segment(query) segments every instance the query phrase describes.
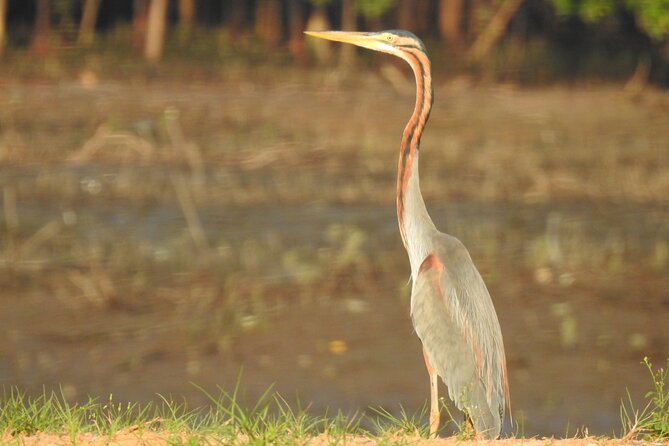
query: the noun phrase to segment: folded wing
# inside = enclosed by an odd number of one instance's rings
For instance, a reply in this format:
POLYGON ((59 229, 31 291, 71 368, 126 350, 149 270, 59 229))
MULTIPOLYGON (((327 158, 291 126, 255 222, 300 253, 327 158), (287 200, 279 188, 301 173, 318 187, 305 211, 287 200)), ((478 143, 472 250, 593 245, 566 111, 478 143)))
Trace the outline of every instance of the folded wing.
POLYGON ((447 386, 451 398, 460 410, 466 410, 472 419, 476 431, 488 438, 497 438, 501 430, 505 406, 509 400, 505 358, 501 331, 491 298, 465 247, 456 238, 439 233, 434 251, 425 258, 414 281, 411 299, 411 315, 416 332, 421 340, 429 360, 447 386))

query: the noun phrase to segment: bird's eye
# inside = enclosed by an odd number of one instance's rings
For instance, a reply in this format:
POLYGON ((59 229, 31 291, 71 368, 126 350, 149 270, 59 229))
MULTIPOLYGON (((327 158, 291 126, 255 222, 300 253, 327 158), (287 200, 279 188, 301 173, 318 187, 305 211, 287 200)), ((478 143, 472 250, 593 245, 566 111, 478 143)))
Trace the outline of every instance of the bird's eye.
POLYGON ((389 34, 390 35, 386 35, 386 39, 389 43, 390 42, 394 40, 394 36, 389 34))

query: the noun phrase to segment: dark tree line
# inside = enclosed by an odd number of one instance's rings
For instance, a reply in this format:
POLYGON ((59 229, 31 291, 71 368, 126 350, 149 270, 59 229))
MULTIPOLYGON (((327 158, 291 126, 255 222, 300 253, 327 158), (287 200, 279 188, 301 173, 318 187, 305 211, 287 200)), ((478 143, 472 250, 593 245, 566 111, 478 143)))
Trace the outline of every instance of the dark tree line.
MULTIPOLYGON (((304 62, 307 57, 302 31, 312 29, 376 30, 386 28, 404 28, 415 32, 425 38, 442 41, 450 56, 468 63, 476 63, 485 59, 503 40, 528 41, 541 38, 577 48, 585 42, 601 40, 611 48, 606 38, 620 45, 629 45, 648 61, 649 55, 666 59, 669 53, 669 0, 646 1, 641 0, 303 0, 0 0, 0 52, 7 47, 30 50, 43 55, 64 46, 89 47, 98 38, 120 26, 129 26, 133 46, 149 60, 155 61, 160 59, 167 36, 176 31, 187 37, 195 28, 225 28, 233 39, 252 36, 269 48, 286 47, 297 61, 304 62)), ((352 58, 352 49, 344 46, 342 62, 352 58)))

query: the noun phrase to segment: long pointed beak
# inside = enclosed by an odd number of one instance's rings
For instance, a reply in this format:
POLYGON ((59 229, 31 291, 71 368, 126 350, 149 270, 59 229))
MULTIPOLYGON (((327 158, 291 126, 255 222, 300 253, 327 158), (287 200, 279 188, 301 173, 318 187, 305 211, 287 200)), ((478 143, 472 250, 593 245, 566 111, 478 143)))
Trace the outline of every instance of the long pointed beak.
POLYGON ((333 31, 324 31, 320 32, 312 31, 305 31, 305 34, 310 36, 328 40, 352 44, 358 46, 378 51, 388 51, 388 45, 384 42, 379 40, 377 33, 355 32, 333 31))

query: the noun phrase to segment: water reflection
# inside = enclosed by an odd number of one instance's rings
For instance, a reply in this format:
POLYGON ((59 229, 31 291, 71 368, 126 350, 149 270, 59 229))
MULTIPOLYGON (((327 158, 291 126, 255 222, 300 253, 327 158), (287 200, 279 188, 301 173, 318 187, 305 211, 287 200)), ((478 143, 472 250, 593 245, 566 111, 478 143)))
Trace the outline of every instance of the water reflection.
MULTIPOLYGON (((289 398, 296 395, 315 412, 343 410, 348 413, 379 405, 393 412, 418 410, 429 395, 419 344, 408 319, 408 263, 398 237, 393 205, 349 205, 310 201, 306 204, 238 204, 214 198, 194 202, 207 246, 198 246, 183 206, 165 197, 170 187, 170 169, 65 166, 59 169, 4 169, 0 174, 5 193, 2 220, 8 222, 2 257, 1 330, 7 341, 0 356, 0 384, 32 387, 65 385, 73 398, 114 393, 116 399, 149 400, 160 394, 184 395, 194 406, 207 400, 189 381, 208 388, 233 386, 243 366, 243 382, 250 399, 263 393, 270 385, 289 398), (135 185, 140 198, 118 199, 135 185), (46 193, 57 185, 58 200, 46 193)), ((668 308, 669 216, 665 210, 631 205, 582 203, 532 204, 453 201, 427 204, 438 227, 459 237, 469 248, 490 289, 501 323, 507 349, 515 419, 524 433, 565 435, 567 427, 588 426, 590 433, 610 434, 619 427, 619 406, 627 388, 638 402, 650 383, 639 361, 647 354, 659 363, 669 355, 668 308)), ((206 190, 220 190, 231 177, 215 169, 207 172, 206 190)), ((262 174, 244 179, 246 189, 265 182, 262 174)), ((324 177, 323 187, 340 180, 324 177)))

